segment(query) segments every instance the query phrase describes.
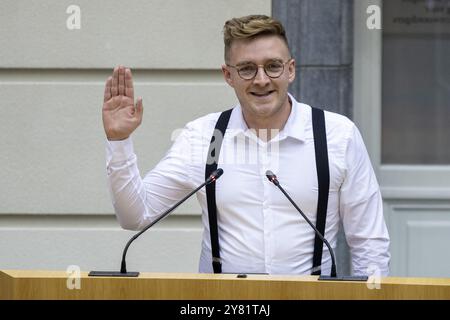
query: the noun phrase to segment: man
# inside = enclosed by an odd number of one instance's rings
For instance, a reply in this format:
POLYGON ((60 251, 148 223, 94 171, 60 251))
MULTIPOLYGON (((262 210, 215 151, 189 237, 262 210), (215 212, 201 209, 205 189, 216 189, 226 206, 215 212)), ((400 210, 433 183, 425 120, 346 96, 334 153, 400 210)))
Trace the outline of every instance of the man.
MULTIPOLYGON (((320 243, 319 263, 313 267, 313 258, 316 254, 315 233, 282 193, 266 177, 266 170, 274 171, 281 184, 312 222, 317 223, 319 183, 316 159, 311 107, 298 102, 288 92, 288 85, 295 80, 295 60, 291 57, 284 28, 278 21, 266 16, 255 15, 228 20, 224 26, 225 60, 222 70, 225 80, 234 90, 239 102, 228 115, 223 138, 216 151, 221 155, 215 160, 225 173, 215 184, 215 190, 207 195, 204 188, 196 194, 203 212, 202 217, 204 228, 199 272, 212 272, 220 264, 219 272, 286 274, 310 274, 318 269, 327 276, 330 272, 331 262, 329 250, 320 243), (215 210, 218 233, 213 232, 211 214, 215 210), (237 161, 236 150, 245 150, 245 161, 237 161), (212 249, 211 241, 217 238, 216 249, 212 249), (207 204, 214 195, 216 205, 207 204)), ((119 65, 106 82, 103 112, 103 122, 107 138, 107 169, 115 211, 122 228, 140 230, 205 180, 205 167, 220 113, 213 113, 188 123, 169 151, 156 167, 142 179, 139 173, 130 135, 141 123, 143 111, 142 99, 138 98, 135 106, 131 71, 119 65)), ((342 221, 347 241, 351 250, 353 274, 366 274, 371 270, 378 270, 383 275, 388 275, 389 253, 389 237, 384 221, 380 191, 362 139, 355 125, 345 117, 331 112, 325 112, 326 141, 329 171, 329 190, 326 195, 324 234, 334 248, 336 244, 339 222, 342 221)))

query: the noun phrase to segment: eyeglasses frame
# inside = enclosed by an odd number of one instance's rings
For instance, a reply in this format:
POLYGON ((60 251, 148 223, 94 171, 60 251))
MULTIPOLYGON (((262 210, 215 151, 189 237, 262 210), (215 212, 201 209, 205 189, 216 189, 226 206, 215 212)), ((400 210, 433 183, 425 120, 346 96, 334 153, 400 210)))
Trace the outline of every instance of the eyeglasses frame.
POLYGON ((259 68, 262 67, 264 71, 264 72, 268 77, 272 79, 276 79, 280 77, 284 72, 285 68, 285 64, 290 62, 293 58, 290 58, 286 61, 285 62, 274 59, 265 63, 266 64, 258 64, 251 62, 248 64, 252 64, 257 66, 257 70, 253 77, 247 79, 247 78, 242 77, 240 73, 239 72, 239 66, 235 65, 226 64, 227 68, 228 67, 234 68, 237 72, 240 78, 244 80, 253 80, 257 75, 259 71, 259 68), (269 63, 275 61, 282 62, 283 68, 283 69, 279 75, 275 77, 269 75, 266 70, 265 66, 269 63))

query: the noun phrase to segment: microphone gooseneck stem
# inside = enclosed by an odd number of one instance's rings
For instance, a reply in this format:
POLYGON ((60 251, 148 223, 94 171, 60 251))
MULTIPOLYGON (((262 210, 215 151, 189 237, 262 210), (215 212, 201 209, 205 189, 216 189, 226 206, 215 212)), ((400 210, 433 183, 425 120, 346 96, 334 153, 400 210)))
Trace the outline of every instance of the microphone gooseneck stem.
MULTIPOLYGON (((159 217, 148 225, 143 229, 132 237, 128 242, 125 247, 123 252, 121 264, 121 268, 120 273, 127 273, 126 266, 126 255, 129 247, 131 243, 147 230, 158 222, 164 218, 171 212, 174 210, 181 204, 198 191, 203 187, 208 184, 216 181, 218 177, 222 174, 222 170, 218 175, 215 176, 211 175, 207 180, 194 190, 192 191, 181 200, 177 202, 174 206, 170 208, 166 211, 159 217)), ((220 170, 222 169, 217 169, 220 170)))
POLYGON ((276 183, 274 183, 283 193, 288 199, 291 203, 299 212, 307 222, 314 230, 320 239, 324 242, 328 249, 330 253, 332 261, 331 273, 331 277, 337 277, 335 258, 333 251, 329 243, 328 242, 320 232, 312 223, 302 211, 291 198, 288 194, 281 186, 275 178, 276 183))

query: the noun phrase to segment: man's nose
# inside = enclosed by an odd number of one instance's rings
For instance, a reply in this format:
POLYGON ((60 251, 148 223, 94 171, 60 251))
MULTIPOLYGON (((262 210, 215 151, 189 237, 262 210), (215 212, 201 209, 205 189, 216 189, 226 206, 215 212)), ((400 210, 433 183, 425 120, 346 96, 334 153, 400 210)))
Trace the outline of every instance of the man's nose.
POLYGON ((269 82, 270 82, 270 78, 267 75, 263 66, 259 65, 261 66, 258 66, 257 72, 254 79, 254 83, 259 84, 265 84, 269 82))

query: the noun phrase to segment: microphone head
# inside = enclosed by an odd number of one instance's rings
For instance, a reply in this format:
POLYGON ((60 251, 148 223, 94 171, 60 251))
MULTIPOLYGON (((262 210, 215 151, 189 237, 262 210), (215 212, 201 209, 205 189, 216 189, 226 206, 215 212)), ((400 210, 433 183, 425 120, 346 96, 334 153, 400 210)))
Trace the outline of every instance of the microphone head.
POLYGON ((208 185, 209 184, 216 181, 223 173, 223 169, 219 168, 218 168, 209 176, 205 183, 208 185))
POLYGON ((214 171, 211 175, 212 176, 217 180, 223 173, 224 172, 223 169, 219 168, 218 169, 214 171))
POLYGON ((276 176, 271 170, 267 170, 266 173, 266 175, 268 178, 274 176, 272 177, 276 177, 276 176))
POLYGON ((266 176, 270 182, 275 183, 273 184, 277 185, 279 184, 276 176, 271 170, 267 170, 266 172, 266 176))

